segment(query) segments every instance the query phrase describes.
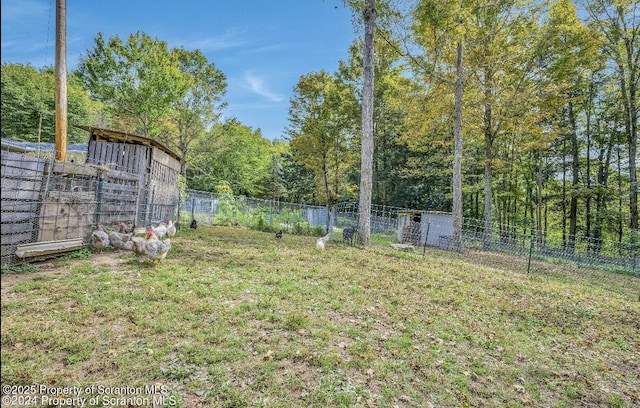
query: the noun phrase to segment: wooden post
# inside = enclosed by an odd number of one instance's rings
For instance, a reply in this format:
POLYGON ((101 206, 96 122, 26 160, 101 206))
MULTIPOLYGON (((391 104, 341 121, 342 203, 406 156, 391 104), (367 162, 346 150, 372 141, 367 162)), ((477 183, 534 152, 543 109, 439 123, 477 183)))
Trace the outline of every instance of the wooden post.
POLYGON ((55 83, 55 145, 56 153, 55 158, 59 161, 66 161, 67 149, 67 83, 66 60, 66 0, 56 0, 56 44, 55 67, 56 72, 55 83))

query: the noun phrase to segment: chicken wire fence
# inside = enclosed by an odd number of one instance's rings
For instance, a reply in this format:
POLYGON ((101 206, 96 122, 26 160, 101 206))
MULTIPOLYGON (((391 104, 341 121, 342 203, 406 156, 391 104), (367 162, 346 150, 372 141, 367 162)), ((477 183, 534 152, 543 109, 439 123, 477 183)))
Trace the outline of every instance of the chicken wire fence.
POLYGON ((2 150, 1 181, 2 196, 1 201, 2 230, 1 261, 3 266, 9 266, 27 260, 21 258, 19 249, 28 246, 39 246, 34 259, 72 249, 83 247, 98 221, 107 226, 114 226, 120 221, 141 227, 171 218, 177 206, 177 198, 154 185, 149 185, 149 174, 136 174, 121 170, 116 165, 104 166, 57 161, 50 158, 37 157, 2 150))
MULTIPOLYGON (((333 228, 358 227, 358 203, 346 202, 335 204, 329 211, 326 206, 321 206, 283 202, 276 200, 267 200, 192 190, 186 190, 185 198, 181 200, 178 218, 182 226, 189 225, 194 219, 197 225, 241 225, 271 231, 281 231, 290 233, 324 235, 333 228)), ((401 208, 395 207, 372 205, 371 214, 371 231, 378 234, 395 235, 397 230, 397 216, 401 208)))

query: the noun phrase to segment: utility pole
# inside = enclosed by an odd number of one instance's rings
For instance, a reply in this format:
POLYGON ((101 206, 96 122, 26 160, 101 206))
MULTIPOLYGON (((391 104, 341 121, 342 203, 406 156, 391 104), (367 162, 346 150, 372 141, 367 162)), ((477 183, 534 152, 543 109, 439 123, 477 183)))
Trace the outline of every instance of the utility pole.
POLYGON ((59 161, 66 161, 67 149, 67 81, 66 46, 66 0, 56 0, 56 28, 55 81, 55 159, 59 161))

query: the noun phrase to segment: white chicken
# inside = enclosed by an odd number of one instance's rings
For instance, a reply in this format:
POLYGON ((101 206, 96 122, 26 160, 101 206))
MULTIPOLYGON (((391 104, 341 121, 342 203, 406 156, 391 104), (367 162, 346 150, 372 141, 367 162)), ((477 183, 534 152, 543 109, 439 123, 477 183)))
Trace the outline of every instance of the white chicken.
POLYGON ((316 244, 316 249, 321 250, 321 251, 325 249, 325 242, 331 239, 331 233, 328 233, 328 234, 322 237, 317 239, 316 244))
POLYGON ((162 239, 167 232, 167 223, 163 221, 162 221, 155 227, 151 226, 152 231, 158 239, 162 239))
POLYGON ((174 237, 176 233, 176 229, 175 225, 171 219, 168 222, 166 229, 166 233, 169 238, 174 237))
POLYGON ((171 242, 169 238, 162 240, 160 240, 155 234, 152 227, 147 230, 146 241, 144 244, 143 252, 151 259, 154 266, 161 260, 166 258, 167 254, 171 247, 171 242))
POLYGON ((109 237, 102 227, 98 221, 96 224, 97 229, 93 231, 89 239, 89 243, 92 248, 100 252, 105 248, 109 246, 110 242, 109 237))

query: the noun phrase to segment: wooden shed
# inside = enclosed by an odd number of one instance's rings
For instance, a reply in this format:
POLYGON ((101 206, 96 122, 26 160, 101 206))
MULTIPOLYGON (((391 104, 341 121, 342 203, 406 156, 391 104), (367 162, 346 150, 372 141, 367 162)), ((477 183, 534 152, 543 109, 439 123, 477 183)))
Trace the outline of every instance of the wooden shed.
MULTIPOLYGON (((101 221, 107 223, 114 221, 131 221, 140 227, 172 218, 178 205, 179 195, 179 185, 178 181, 181 160, 180 156, 158 141, 130 133, 92 127, 78 126, 90 132, 86 163, 105 167, 127 173, 133 174, 139 177, 139 183, 130 183, 132 188, 137 184, 138 193, 128 195, 137 202, 130 205, 130 219, 125 219, 120 215, 118 220, 103 219, 114 212, 109 208, 100 208, 97 212, 99 217, 103 216, 101 221)), ((105 189, 101 192, 104 196, 112 193, 121 194, 121 188, 113 192, 109 192, 109 186, 105 184, 105 189)))

